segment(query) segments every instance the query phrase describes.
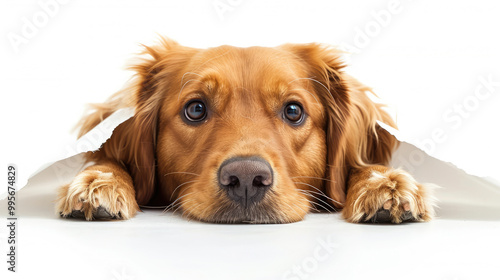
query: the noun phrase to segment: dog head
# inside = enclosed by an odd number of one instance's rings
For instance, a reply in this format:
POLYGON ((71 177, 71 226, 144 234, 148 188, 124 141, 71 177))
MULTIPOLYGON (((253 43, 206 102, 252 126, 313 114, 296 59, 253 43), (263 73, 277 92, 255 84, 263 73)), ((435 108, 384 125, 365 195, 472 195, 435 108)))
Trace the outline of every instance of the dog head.
POLYGON ((133 121, 130 161, 128 165, 136 186, 136 195, 140 204, 146 204, 154 194, 182 209, 185 214, 196 219, 213 222, 285 223, 301 220, 310 209, 324 202, 340 208, 345 200, 345 189, 347 142, 345 131, 351 103, 338 52, 330 48, 315 44, 294 45, 290 44, 272 48, 259 47, 243 48, 224 46, 204 50, 184 47, 172 41, 164 40, 156 47, 146 47, 147 58, 133 67, 138 76, 133 88, 132 101, 137 111, 133 121))

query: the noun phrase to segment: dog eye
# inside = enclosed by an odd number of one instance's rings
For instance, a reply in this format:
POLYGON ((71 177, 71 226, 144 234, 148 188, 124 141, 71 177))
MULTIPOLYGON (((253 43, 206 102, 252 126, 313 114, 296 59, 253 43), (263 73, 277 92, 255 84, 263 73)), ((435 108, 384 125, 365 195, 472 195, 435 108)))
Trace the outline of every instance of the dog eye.
POLYGON ((293 124, 301 124, 304 118, 304 114, 303 109, 301 105, 297 103, 290 103, 285 106, 284 111, 284 116, 287 120, 293 124))
POLYGON ((184 114, 187 120, 191 121, 192 122, 197 122, 202 120, 205 119, 205 118, 207 114, 207 110, 205 105, 202 101, 198 100, 194 100, 187 103, 184 110, 184 114))

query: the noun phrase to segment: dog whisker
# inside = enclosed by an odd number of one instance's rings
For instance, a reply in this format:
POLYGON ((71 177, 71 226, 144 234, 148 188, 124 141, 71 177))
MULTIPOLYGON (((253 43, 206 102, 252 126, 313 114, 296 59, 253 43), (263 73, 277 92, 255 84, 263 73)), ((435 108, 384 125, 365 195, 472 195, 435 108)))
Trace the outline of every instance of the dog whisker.
POLYGON ((308 183, 294 181, 294 183, 299 184, 306 185, 318 191, 319 193, 320 191, 321 196, 323 196, 332 201, 333 202, 334 202, 340 205, 343 205, 343 203, 341 203, 333 199, 326 195, 326 194, 316 187, 310 184, 306 184, 308 183))
MULTIPOLYGON (((219 206, 219 208, 214 212, 212 214, 210 218, 210 219, 214 220, 215 219, 218 212, 220 210, 224 207, 224 204, 221 204, 221 206, 219 206)), ((219 191, 215 194, 218 195, 222 192, 219 191)))
MULTIPOLYGON (((195 204, 190 207, 186 209, 182 209, 182 213, 183 212, 181 217, 185 217, 183 216, 187 214, 190 216, 191 216, 193 215, 189 215, 189 211, 193 211, 198 208, 204 204, 205 204, 203 201, 202 203, 198 203, 197 205, 195 204)), ((179 209, 180 209, 183 207, 181 206, 179 209)), ((200 217, 202 216, 201 214, 200 217)))
MULTIPOLYGON (((175 214, 179 209, 181 209, 181 205, 180 207, 177 207, 172 213, 172 215, 176 215, 175 214)), ((181 217, 182 219, 182 216, 181 217)))
POLYGON ((312 203, 319 206, 324 209, 329 213, 331 214, 333 212, 329 210, 329 209, 322 205, 322 204, 311 201, 311 203, 312 203))
MULTIPOLYGON (((327 196, 324 195, 320 193, 313 191, 309 190, 306 192, 310 192, 309 193, 318 195, 321 197, 317 197, 317 199, 325 204, 330 206, 331 208, 331 205, 326 201, 321 198, 322 197, 324 197, 334 202, 336 202, 336 201, 327 196)), ((333 206, 332 209, 336 212, 338 212, 333 206)))
MULTIPOLYGON (((181 210, 182 214, 181 213, 181 218, 185 218, 183 217, 189 212, 187 211, 193 210, 197 208, 203 204, 204 203, 194 203, 194 204, 189 207, 190 208, 184 209, 183 209, 182 205, 176 209, 175 209, 173 213, 174 213, 179 210, 181 210)), ((189 200, 191 201, 194 199, 189 200)), ((186 202, 185 200, 184 202, 186 202)))
POLYGON ((192 81, 197 81, 201 82, 200 80, 196 79, 192 79, 188 80, 184 83, 179 92, 178 96, 178 100, 180 100, 180 97, 183 90, 187 83, 191 82, 192 81))
POLYGON ((179 196, 183 195, 181 194, 183 193, 187 190, 191 188, 193 185, 189 185, 187 186, 180 191, 178 195, 179 196))
POLYGON ((298 89, 300 90, 308 92, 315 100, 316 101, 315 104, 319 106, 321 106, 321 104, 318 100, 314 94, 309 91, 305 89, 298 89))
POLYGON ((216 212, 213 212, 210 218, 211 220, 215 220, 217 216, 217 214, 220 210, 224 208, 225 205, 223 204, 221 204, 218 209, 214 211, 216 212))
MULTIPOLYGON (((316 210, 315 208, 311 207, 311 205, 307 202, 309 202, 306 198, 306 201, 302 201, 298 200, 294 202, 297 204, 301 204, 299 205, 304 206, 306 207, 310 210, 316 210)), ((282 201, 282 203, 287 204, 287 206, 291 209, 295 209, 289 205, 286 201, 282 201)), ((302 208, 298 208, 304 212, 304 214, 307 214, 308 212, 302 209, 302 208)), ((272 190, 269 191, 273 193, 276 195, 278 194, 272 190)), ((277 207, 278 207, 278 205, 274 205, 277 207)), ((296 211, 295 212, 300 216, 296 211)))
POLYGON ((213 220, 215 220, 215 218, 219 210, 220 210, 224 207, 223 206, 222 204, 215 212, 213 212, 210 219, 213 220))
MULTIPOLYGON (((178 189, 182 186, 187 184, 190 183, 198 182, 200 180, 191 180, 193 181, 188 181, 181 184, 176 187, 172 193, 170 199, 171 200, 174 194, 177 190, 178 189)), ((180 192, 179 195, 181 194, 180 192)))
MULTIPOLYGON (((164 209, 162 213, 164 214, 165 213, 175 208, 176 210, 179 205, 180 207, 180 201, 175 204, 171 204, 166 208, 164 209)), ((185 200, 181 201, 183 202, 186 202, 192 200, 192 198, 185 200)))
POLYGON ((204 208, 206 209, 202 212, 201 217, 204 217, 205 214, 208 210, 209 209, 217 202, 215 201, 214 200, 211 204, 204 208))
POLYGON ((178 201, 184 197, 188 195, 193 193, 194 192, 190 192, 184 195, 179 197, 166 208, 165 208, 164 212, 168 211, 168 210, 173 208, 177 201, 178 201))
MULTIPOLYGON (((296 208, 292 207, 289 203, 283 201, 284 206, 286 206, 293 211, 299 216, 302 216, 294 209, 296 208)), ((306 215, 308 212, 301 208, 297 208, 300 210, 306 215)), ((311 205, 304 205, 308 207, 308 209, 313 209, 309 206, 311 205)), ((303 205, 305 204, 300 203, 303 205)))
POLYGON ((299 190, 299 192, 303 193, 315 199, 319 202, 323 203, 322 205, 326 207, 326 206, 330 208, 336 212, 338 212, 337 209, 336 209, 333 207, 326 201, 321 198, 322 195, 316 192, 308 190, 309 191, 303 190, 299 190), (320 196, 317 196, 318 195, 320 196))
MULTIPOLYGON (((306 191, 302 190, 300 190, 298 191, 304 194, 320 201, 324 203, 325 203, 324 201, 317 197, 311 194, 306 191)), ((321 204, 313 201, 308 201, 311 203, 315 205, 319 206, 327 211, 327 212, 332 213, 331 211, 321 204)), ((317 210, 319 210, 316 207, 314 208, 317 210)))
MULTIPOLYGON (((193 211, 201 206, 205 204, 205 202, 201 202, 203 203, 199 203, 196 207, 192 206, 191 207, 187 209, 183 209, 182 211, 183 211, 182 217, 187 214, 188 215, 188 219, 191 220, 194 216, 188 213, 189 211, 193 211)), ((210 205, 206 206, 204 212, 203 210, 202 214, 197 217, 204 217, 204 216, 208 209, 210 209, 216 202, 217 201, 213 201, 210 205)), ((199 221, 199 218, 198 219, 199 221)))
MULTIPOLYGON (((302 190, 298 190, 299 192, 304 194, 316 200, 320 200, 320 199, 313 195, 308 193, 307 192, 302 190)), ((319 212, 319 211, 313 203, 313 201, 309 199, 308 198, 308 203, 312 204, 311 205, 314 209, 314 210, 319 212)))
POLYGON ((176 214, 174 213, 182 206, 181 203, 182 201, 182 203, 186 203, 190 201, 194 200, 194 198, 191 198, 187 199, 180 201, 174 206, 167 210, 167 211, 171 210, 175 208, 175 209, 172 214, 176 214))
POLYGON ((197 73, 191 72, 187 72, 185 73, 184 73, 181 79, 181 83, 180 84, 182 85, 184 79, 187 74, 197 75, 198 76, 202 78, 203 78, 203 76, 197 73))

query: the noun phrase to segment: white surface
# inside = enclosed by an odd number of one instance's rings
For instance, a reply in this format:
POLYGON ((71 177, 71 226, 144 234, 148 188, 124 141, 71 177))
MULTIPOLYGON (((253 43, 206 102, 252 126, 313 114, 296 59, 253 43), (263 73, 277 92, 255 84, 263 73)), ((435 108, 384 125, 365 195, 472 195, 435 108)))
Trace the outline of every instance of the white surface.
MULTIPOLYGON (((19 166, 20 183, 27 180, 30 173, 62 152, 69 152, 75 136, 68 132, 82 114, 85 103, 102 101, 122 87, 132 73, 122 70, 133 53, 140 51, 139 43, 151 44, 159 34, 168 36, 188 46, 205 47, 227 44, 242 46, 258 45, 273 46, 288 42, 321 42, 343 46, 354 46, 356 52, 346 57, 350 64, 347 71, 361 81, 373 87, 378 95, 391 105, 403 134, 437 157, 450 161, 474 174, 488 175, 499 180, 500 132, 497 128, 500 117, 500 68, 498 27, 500 22, 498 1, 398 1, 399 7, 381 27, 362 44, 357 43, 360 31, 373 26, 375 15, 389 10, 390 1, 227 1, 70 1, 60 5, 23 45, 15 48, 9 41, 9 34, 21 34, 26 23, 45 10, 40 5, 50 0, 30 1, 3 1, 0 5, 0 47, 0 89, 1 167, 14 162, 19 166), (220 17, 213 3, 232 3, 230 9, 220 17), (485 91, 484 79, 494 81, 489 91, 485 91)), ((289 225, 214 225, 186 221, 177 216, 149 210, 128 222, 94 223, 61 220, 54 216, 52 203, 56 188, 71 177, 79 162, 71 159, 37 176, 19 194, 19 273, 14 276, 19 279, 47 278, 106 279, 281 279, 296 266, 314 264, 314 253, 328 237, 338 246, 307 275, 299 279, 498 279, 499 225, 500 217, 498 189, 481 179, 468 177, 433 160, 412 160, 404 155, 396 157, 395 165, 408 165, 417 178, 442 185, 437 195, 442 199, 439 219, 431 223, 394 226, 357 225, 347 224, 336 214, 310 214, 305 221, 289 225)), ((0 253, 6 252, 5 227, 0 225, 0 253)), ((14 279, 12 274, 6 274, 6 266, 0 266, 1 279, 14 279)), ((0 214, 5 215, 5 201, 0 201, 0 214)))

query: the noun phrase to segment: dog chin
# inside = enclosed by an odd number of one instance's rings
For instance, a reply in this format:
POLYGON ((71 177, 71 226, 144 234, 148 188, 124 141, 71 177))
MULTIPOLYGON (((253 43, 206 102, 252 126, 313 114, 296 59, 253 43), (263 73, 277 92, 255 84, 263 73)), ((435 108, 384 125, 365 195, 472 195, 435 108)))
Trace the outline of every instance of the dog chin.
POLYGON ((212 214, 202 218, 196 217, 190 213, 186 213, 194 218, 205 222, 227 224, 274 224, 289 223, 294 221, 289 221, 283 217, 283 214, 278 210, 271 206, 264 203, 252 204, 246 207, 245 207, 233 202, 229 202, 221 207, 212 214))

